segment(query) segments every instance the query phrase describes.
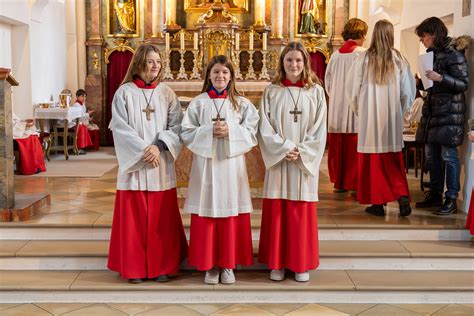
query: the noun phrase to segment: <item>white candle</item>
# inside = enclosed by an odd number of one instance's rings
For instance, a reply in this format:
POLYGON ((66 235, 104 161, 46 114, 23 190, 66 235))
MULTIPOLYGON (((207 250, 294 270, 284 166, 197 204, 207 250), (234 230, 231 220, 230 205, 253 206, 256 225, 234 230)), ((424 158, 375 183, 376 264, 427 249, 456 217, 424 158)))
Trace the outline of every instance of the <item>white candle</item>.
POLYGON ((235 50, 239 50, 240 48, 240 33, 235 33, 235 50))
POLYGON ((165 34, 165 50, 168 51, 170 50, 170 35, 167 31, 165 34))
POLYGON ((180 49, 183 50, 185 49, 185 35, 183 31, 181 31, 180 34, 180 49))
POLYGON ((262 34, 262 49, 263 51, 267 50, 267 34, 268 33, 264 32, 262 34))
POLYGON ((253 51, 254 45, 254 34, 252 29, 249 34, 249 50, 252 51, 253 51))
POLYGON ((194 35, 194 50, 198 50, 198 36, 199 36, 198 32, 195 32, 194 35))

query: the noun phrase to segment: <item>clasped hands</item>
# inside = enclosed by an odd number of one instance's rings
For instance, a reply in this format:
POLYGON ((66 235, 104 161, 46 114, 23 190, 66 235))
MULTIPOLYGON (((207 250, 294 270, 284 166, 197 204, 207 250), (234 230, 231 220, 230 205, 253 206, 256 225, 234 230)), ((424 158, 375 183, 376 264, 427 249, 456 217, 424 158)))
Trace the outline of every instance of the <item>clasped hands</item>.
POLYGON ((159 166, 160 162, 160 151, 156 145, 150 145, 145 148, 144 153, 143 160, 154 168, 159 166))
POLYGON ((296 147, 288 153, 286 155, 285 159, 290 162, 293 161, 297 160, 300 155, 299 151, 297 147, 296 147))
POLYGON ((223 138, 228 136, 229 134, 229 128, 226 122, 222 121, 216 121, 213 125, 213 136, 219 138, 223 138))

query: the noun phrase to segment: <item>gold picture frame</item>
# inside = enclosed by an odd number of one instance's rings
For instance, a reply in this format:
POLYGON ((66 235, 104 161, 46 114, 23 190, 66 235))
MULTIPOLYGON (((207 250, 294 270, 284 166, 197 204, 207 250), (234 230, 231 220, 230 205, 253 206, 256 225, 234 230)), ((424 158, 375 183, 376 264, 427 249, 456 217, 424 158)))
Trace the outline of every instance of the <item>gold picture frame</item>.
POLYGON ((294 31, 295 37, 327 37, 328 29, 328 0, 294 0, 295 2, 294 31), (311 21, 311 16, 315 17, 314 15, 318 16, 311 21))
POLYGON ((139 37, 140 15, 139 0, 106 0, 107 6, 106 10, 107 20, 107 37, 139 37))
MULTIPOLYGON (((225 9, 232 13, 249 13, 249 0, 222 0, 223 5, 225 9)), ((213 2, 206 0, 185 0, 184 5, 185 12, 189 13, 200 12, 204 12, 208 10, 213 4, 213 2)))

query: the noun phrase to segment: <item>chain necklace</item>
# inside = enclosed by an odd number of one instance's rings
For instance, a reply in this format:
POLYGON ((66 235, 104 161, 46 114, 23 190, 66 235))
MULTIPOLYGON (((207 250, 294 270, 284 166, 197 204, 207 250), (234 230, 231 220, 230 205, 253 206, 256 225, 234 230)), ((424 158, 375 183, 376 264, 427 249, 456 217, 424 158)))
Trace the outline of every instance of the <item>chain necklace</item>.
POLYGON ((221 118, 220 115, 220 113, 226 100, 226 98, 223 98, 223 102, 222 100, 220 107, 218 108, 216 103, 215 100, 216 99, 212 99, 214 106, 216 110, 217 114, 216 118, 214 118, 211 120, 215 122, 218 121, 225 121, 225 118, 221 118))
POLYGON ((146 113, 146 117, 149 122, 151 118, 150 115, 150 114, 155 112, 154 108, 150 108, 150 104, 154 93, 156 88, 156 86, 152 91, 152 92, 149 99, 148 100, 144 92, 144 89, 141 89, 141 90, 146 102, 146 107, 142 112, 146 113))
POLYGON ((298 114, 302 114, 302 111, 298 111, 297 104, 298 104, 301 93, 302 88, 299 88, 299 91, 298 96, 296 102, 295 101, 290 89, 287 87, 289 93, 291 98, 294 105, 294 107, 293 111, 288 112, 293 115, 294 115, 294 122, 298 122, 298 118, 297 116, 298 114))

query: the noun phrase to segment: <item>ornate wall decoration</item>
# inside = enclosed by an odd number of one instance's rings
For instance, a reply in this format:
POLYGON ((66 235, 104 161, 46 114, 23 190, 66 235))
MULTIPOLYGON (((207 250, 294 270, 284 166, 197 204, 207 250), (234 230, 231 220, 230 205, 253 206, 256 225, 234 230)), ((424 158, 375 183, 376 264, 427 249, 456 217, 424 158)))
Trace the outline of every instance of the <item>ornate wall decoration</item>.
MULTIPOLYGON (((184 8, 187 13, 192 12, 202 12, 206 11, 212 7, 218 1, 212 0, 185 0, 184 4, 184 8)), ((249 0, 221 0, 221 1, 225 9, 230 11, 234 13, 239 12, 249 12, 249 0)))
POLYGON ((104 51, 104 59, 106 64, 107 64, 111 61, 109 61, 109 56, 115 51, 123 52, 125 51, 129 51, 133 53, 136 51, 131 47, 129 42, 125 39, 121 38, 114 40, 114 46, 111 48, 105 48, 104 51))
POLYGON ((303 37, 320 36, 327 36, 328 17, 327 12, 327 0, 295 0, 295 32, 294 34, 298 37, 305 36, 303 37))
POLYGON ((139 4, 139 0, 106 0, 107 6, 107 10, 106 14, 107 18, 107 37, 139 37, 139 26, 140 22, 139 15, 140 11, 139 4))
POLYGON ((305 47, 309 53, 314 53, 319 52, 324 55, 326 65, 329 61, 330 55, 330 51, 326 44, 326 42, 321 40, 317 38, 311 38, 307 39, 303 39, 303 43, 305 47))

